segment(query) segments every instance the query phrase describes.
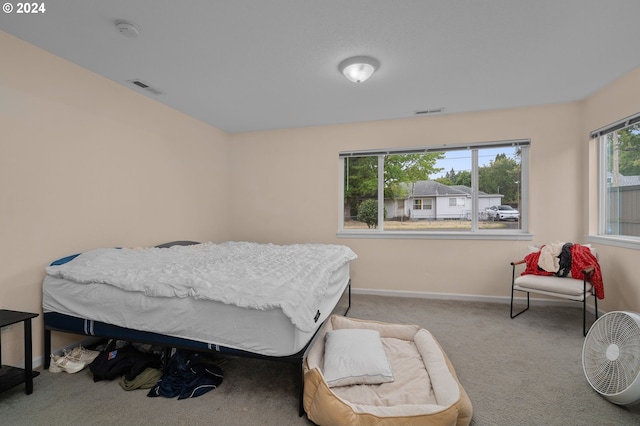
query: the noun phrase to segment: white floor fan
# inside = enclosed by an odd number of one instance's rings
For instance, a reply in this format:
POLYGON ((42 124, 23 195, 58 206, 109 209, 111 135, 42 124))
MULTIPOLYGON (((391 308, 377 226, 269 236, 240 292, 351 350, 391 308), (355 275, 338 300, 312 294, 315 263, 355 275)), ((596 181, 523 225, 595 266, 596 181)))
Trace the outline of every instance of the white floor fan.
POLYGON ((611 402, 620 405, 630 405, 640 402, 640 314, 626 311, 612 311, 599 318, 592 326, 586 336, 583 347, 582 360, 584 372, 589 383, 598 393, 611 402))

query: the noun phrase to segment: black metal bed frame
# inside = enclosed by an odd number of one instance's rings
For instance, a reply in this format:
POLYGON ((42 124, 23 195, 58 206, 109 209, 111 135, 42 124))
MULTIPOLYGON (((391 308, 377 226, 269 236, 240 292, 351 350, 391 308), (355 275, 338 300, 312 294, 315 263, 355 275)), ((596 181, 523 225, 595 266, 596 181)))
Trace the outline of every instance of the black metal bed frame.
MULTIPOLYGON (((165 347, 168 352, 173 348, 177 348, 203 352, 210 352, 227 356, 232 356, 252 358, 297 364, 297 379, 299 391, 299 417, 304 415, 303 397, 304 393, 304 362, 308 352, 318 337, 320 330, 324 327, 324 322, 320 325, 312 337, 302 350, 295 354, 287 356, 270 356, 229 348, 222 346, 208 344, 187 339, 168 336, 161 334, 130 329, 94 321, 91 321, 91 328, 82 327, 82 331, 76 328, 65 327, 63 323, 73 317, 62 314, 52 312, 43 314, 44 324, 44 368, 48 369, 50 364, 51 342, 51 331, 56 331, 102 338, 107 339, 115 339, 155 345, 165 347)), ((341 304, 346 295, 347 305, 342 314, 346 316, 351 306, 351 280, 349 280, 343 294, 331 313, 325 321, 329 319, 331 315, 341 310, 341 304)), ((85 322, 89 320, 74 318, 75 320, 85 322)))

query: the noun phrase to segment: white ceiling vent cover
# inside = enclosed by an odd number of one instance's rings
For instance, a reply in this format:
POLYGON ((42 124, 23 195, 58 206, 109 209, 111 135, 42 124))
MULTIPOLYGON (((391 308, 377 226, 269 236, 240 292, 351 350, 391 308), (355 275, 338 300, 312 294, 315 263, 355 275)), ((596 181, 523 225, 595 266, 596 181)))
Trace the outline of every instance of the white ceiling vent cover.
POLYGON ((159 95, 163 93, 163 92, 153 87, 138 79, 134 79, 132 80, 126 80, 130 83, 141 88, 150 92, 156 95, 159 95))
POLYGON ((443 112, 445 108, 434 108, 430 109, 418 111, 415 112, 415 115, 421 115, 434 114, 441 113, 443 112))

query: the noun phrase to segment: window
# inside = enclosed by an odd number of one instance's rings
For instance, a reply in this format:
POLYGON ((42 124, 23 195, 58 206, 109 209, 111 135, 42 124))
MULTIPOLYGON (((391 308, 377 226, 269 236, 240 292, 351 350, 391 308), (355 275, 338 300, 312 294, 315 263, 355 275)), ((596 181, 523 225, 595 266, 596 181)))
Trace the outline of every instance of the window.
POLYGON ((591 133, 593 137, 598 137, 599 149, 599 225, 598 234, 602 236, 617 237, 640 241, 640 114, 591 133))
POLYGON ((451 207, 464 206, 465 204, 465 198, 449 198, 449 206, 451 207))
POLYGON ((488 143, 349 152, 340 152, 341 170, 341 212, 339 232, 350 235, 356 234, 397 236, 410 235, 469 235, 512 234, 521 235, 526 232, 526 202, 528 175, 528 139, 488 143), (492 214, 491 208, 503 205, 513 207, 514 211, 512 215, 492 214))
MULTIPOLYGON (((430 199, 414 199, 413 202, 414 203, 413 208, 415 210, 431 210, 432 208, 432 200, 430 199)), ((399 205, 404 205, 403 200, 399 200, 399 205)))

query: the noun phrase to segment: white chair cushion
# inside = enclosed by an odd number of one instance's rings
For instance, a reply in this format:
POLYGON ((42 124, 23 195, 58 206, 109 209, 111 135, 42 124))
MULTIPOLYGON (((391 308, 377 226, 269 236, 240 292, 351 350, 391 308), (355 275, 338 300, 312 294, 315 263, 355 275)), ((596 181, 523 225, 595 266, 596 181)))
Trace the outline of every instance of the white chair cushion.
MULTIPOLYGON (((570 296, 582 296, 584 288, 583 280, 566 277, 547 276, 527 274, 528 275, 522 275, 514 280, 514 285, 522 289, 526 289, 542 291, 570 296)), ((587 293, 591 291, 592 285, 587 281, 586 288, 587 293)))

